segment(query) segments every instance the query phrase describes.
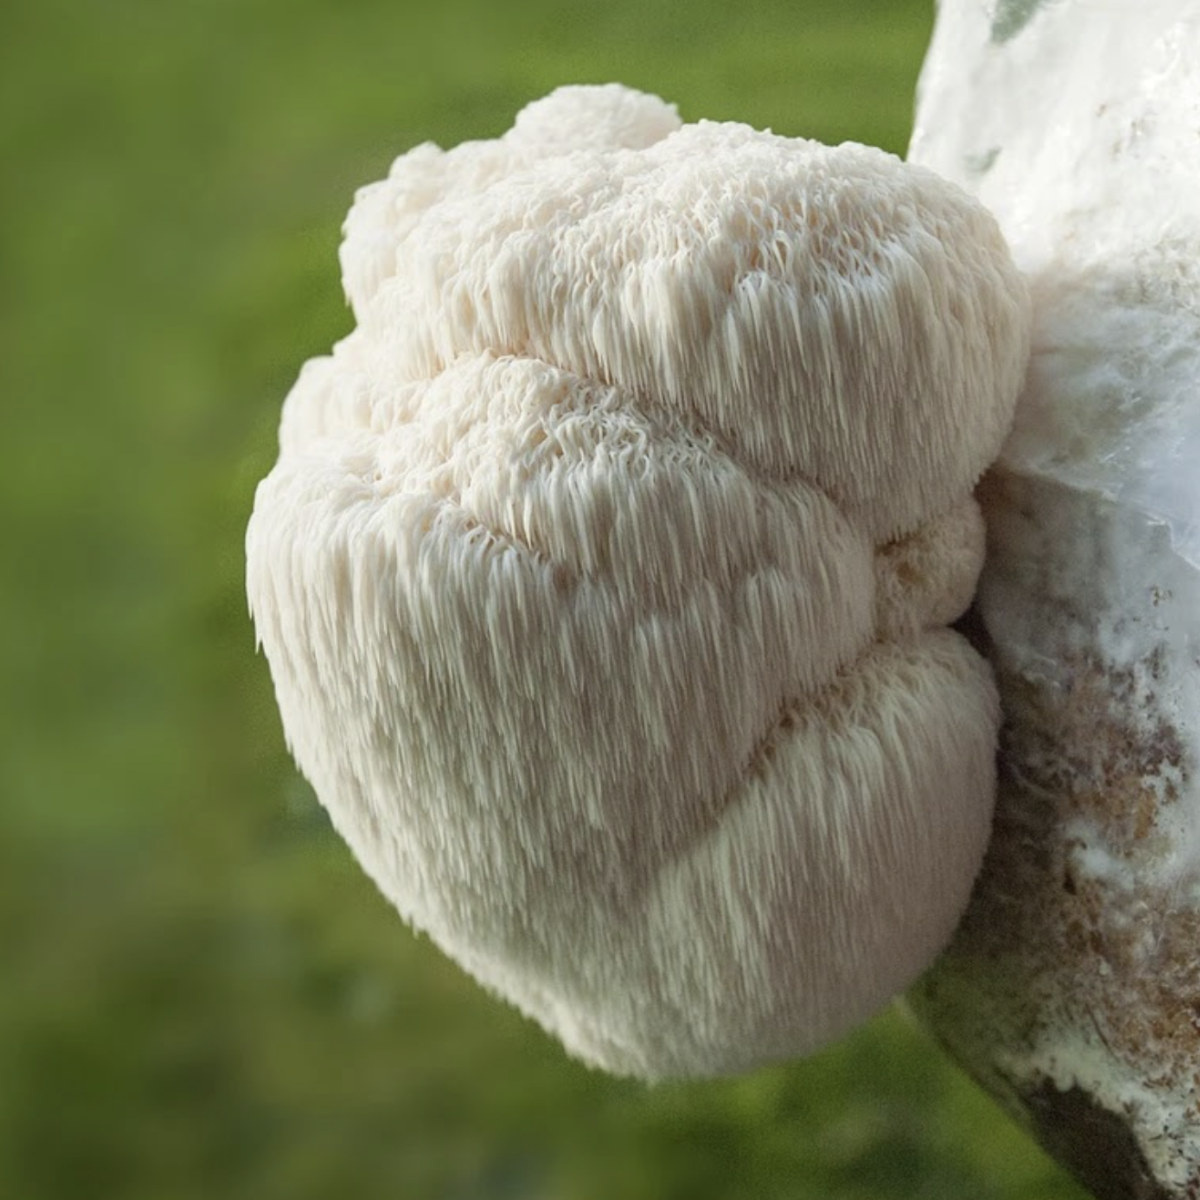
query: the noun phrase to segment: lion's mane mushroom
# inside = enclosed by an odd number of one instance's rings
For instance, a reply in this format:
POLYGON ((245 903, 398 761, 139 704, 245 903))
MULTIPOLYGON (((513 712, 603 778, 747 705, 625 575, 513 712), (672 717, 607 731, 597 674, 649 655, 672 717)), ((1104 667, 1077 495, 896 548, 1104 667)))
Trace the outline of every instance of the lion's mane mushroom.
POLYGON ((989 834, 998 708, 986 664, 946 627, 968 603, 983 556, 983 531, 970 491, 1006 434, 1028 351, 1026 292, 990 216, 959 189, 877 150, 788 139, 730 124, 682 125, 660 100, 612 88, 564 88, 527 109, 499 142, 414 150, 358 199, 346 226, 345 278, 359 327, 326 358, 307 364, 285 405, 279 462, 260 486, 248 534, 248 589, 292 750, 344 838, 402 915, 592 1064, 646 1077, 724 1073, 812 1050, 871 1014, 932 961, 962 912, 989 834))

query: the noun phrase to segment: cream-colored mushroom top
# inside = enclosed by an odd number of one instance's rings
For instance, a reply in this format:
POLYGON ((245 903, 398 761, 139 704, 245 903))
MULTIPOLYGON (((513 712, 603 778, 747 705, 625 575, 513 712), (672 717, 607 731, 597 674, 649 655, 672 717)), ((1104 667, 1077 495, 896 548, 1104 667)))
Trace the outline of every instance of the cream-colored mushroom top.
POLYGON ((997 707, 986 665, 947 627, 968 605, 983 556, 983 526, 970 492, 1007 432, 1029 349, 1026 292, 990 215, 958 188, 877 150, 783 138, 735 124, 683 124, 662 100, 615 86, 564 88, 525 109, 506 136, 450 150, 419 146, 358 196, 346 224, 342 271, 358 327, 326 357, 306 364, 284 407, 279 462, 259 487, 247 538, 249 595, 291 748, 342 835, 402 915, 590 1063, 645 1077, 723 1073, 810 1051, 872 1013, 932 961, 963 910, 990 828, 997 707))

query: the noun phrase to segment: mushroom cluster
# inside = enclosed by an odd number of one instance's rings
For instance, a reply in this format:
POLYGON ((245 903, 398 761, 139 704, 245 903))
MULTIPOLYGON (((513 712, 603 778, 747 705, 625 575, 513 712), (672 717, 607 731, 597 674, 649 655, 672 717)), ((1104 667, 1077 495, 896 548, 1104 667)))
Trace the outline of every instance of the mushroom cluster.
POLYGON ((249 596, 293 755, 362 864, 406 919, 593 1065, 645 1077, 726 1074, 810 1051, 867 1017, 930 964, 963 911, 989 835, 998 711, 988 667, 949 625, 968 606, 983 559, 983 524, 970 492, 1007 433, 1029 350, 1027 292, 991 216, 960 189, 878 150, 779 137, 737 124, 683 124, 664 101, 615 86, 563 88, 525 109, 505 136, 444 151, 424 145, 399 158, 387 179, 360 192, 348 219, 341 263, 358 328, 302 372, 284 407, 279 461, 259 487, 247 539, 249 596))

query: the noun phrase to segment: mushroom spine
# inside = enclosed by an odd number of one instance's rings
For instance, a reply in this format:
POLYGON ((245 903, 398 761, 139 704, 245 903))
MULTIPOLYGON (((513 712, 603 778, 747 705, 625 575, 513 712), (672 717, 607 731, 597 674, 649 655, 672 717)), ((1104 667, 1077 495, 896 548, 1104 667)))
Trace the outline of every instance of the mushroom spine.
POLYGON ((683 124, 663 100, 616 86, 561 89, 525 109, 506 136, 445 151, 424 145, 398 159, 387 180, 360 191, 346 224, 342 272, 358 326, 331 354, 306 365, 284 405, 279 462, 259 487, 247 537, 249 597, 293 754, 358 859, 402 915, 591 1064, 648 1077, 722 1074, 811 1051, 875 1011, 930 964, 963 911, 989 834, 998 710, 988 667, 949 625, 968 604, 983 560, 983 525, 970 492, 1006 436, 1028 353, 1028 297, 994 221, 979 204, 929 171, 860 145, 829 147, 724 123, 683 124))

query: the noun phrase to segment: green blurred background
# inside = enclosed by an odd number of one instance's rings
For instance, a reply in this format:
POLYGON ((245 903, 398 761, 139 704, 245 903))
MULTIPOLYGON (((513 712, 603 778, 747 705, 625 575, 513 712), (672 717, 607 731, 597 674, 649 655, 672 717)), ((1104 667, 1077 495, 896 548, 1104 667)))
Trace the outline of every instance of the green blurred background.
POLYGON ((589 1073, 406 930, 359 873, 286 755, 264 661, 256 656, 242 591, 242 537, 256 481, 271 467, 279 405, 299 365, 349 329, 335 261, 340 222, 354 190, 415 142, 498 135, 523 103, 562 82, 619 79, 675 99, 686 117, 732 118, 829 141, 853 138, 903 152, 932 4, 905 0, 501 2, 449 0, 427 5, 326 0, 9 0, 0 48, 0 529, 5 550, 0 600, 0 1196, 16 1199, 584 1198, 1075 1197, 1081 1195, 895 1011, 820 1058, 729 1082, 651 1089, 589 1073))

